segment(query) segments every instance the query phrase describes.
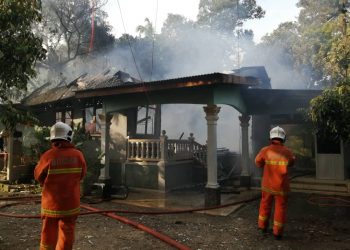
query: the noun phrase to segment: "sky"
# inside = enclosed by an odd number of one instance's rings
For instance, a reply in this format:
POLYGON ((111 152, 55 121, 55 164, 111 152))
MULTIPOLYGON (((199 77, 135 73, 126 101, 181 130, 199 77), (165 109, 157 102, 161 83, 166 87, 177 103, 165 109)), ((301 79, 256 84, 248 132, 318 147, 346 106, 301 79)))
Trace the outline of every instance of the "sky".
MULTIPOLYGON (((109 15, 108 21, 113 28, 113 34, 118 37, 125 32, 136 36, 136 26, 145 24, 144 19, 149 18, 153 24, 157 18, 156 26, 157 33, 160 33, 161 28, 164 21, 169 13, 182 15, 191 20, 195 20, 198 13, 198 8, 199 0, 119 0, 119 3, 123 18, 125 27, 125 31, 124 29, 117 0, 109 0, 104 9, 109 15)), ((254 40, 257 44, 263 35, 270 33, 277 28, 280 23, 288 21, 295 21, 300 10, 296 7, 297 0, 256 0, 257 4, 261 6, 266 12, 265 17, 259 20, 254 20, 246 22, 244 26, 245 28, 253 30, 255 35, 254 40)))

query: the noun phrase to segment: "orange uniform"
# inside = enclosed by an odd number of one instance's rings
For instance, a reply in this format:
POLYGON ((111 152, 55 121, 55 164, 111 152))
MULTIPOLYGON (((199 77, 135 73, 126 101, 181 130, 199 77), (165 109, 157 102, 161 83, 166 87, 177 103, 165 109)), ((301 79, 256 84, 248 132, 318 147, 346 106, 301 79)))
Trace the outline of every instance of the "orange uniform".
POLYGON ((42 195, 41 213, 43 221, 40 249, 72 249, 74 238, 74 231, 76 218, 80 211, 80 180, 86 175, 86 163, 83 154, 78 150, 68 141, 59 141, 52 143, 52 148, 44 153, 41 157, 39 162, 35 169, 34 174, 35 179, 43 186, 42 195))
POLYGON ((268 225, 268 221, 270 216, 273 198, 275 201, 275 207, 273 231, 274 235, 278 236, 282 235, 284 226, 286 219, 287 199, 287 195, 290 190, 288 172, 288 168, 294 164, 295 157, 291 151, 278 140, 271 140, 271 144, 260 151, 256 157, 255 162, 257 167, 263 168, 262 187, 262 197, 259 210, 258 228, 262 229, 266 229, 268 225))

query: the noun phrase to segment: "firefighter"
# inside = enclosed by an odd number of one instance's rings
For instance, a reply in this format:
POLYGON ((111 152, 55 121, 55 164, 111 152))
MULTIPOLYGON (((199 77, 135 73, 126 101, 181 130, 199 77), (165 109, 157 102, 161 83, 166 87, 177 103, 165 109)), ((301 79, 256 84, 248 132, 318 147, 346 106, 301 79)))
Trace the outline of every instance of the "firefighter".
POLYGON ((80 210, 80 182, 86 173, 86 163, 83 155, 80 151, 76 149, 72 143, 73 133, 72 128, 63 122, 58 122, 52 126, 50 133, 50 139, 52 143, 52 147, 41 156, 39 162, 35 168, 34 173, 35 179, 39 182, 42 187, 41 214, 42 220, 42 227, 40 249, 48 249, 65 250, 72 249, 74 240, 75 223, 80 210))
POLYGON ((286 135, 284 130, 278 126, 271 129, 270 134, 270 145, 262 148, 256 157, 255 163, 258 168, 263 168, 262 184, 261 188, 262 192, 262 196, 260 204, 258 222, 258 227, 263 233, 267 233, 268 224, 270 216, 273 200, 275 204, 274 214, 273 233, 275 239, 280 240, 283 234, 283 229, 286 221, 287 197, 289 191, 290 191, 288 175, 288 171, 295 161, 295 157, 289 148, 283 145, 286 139, 286 135))

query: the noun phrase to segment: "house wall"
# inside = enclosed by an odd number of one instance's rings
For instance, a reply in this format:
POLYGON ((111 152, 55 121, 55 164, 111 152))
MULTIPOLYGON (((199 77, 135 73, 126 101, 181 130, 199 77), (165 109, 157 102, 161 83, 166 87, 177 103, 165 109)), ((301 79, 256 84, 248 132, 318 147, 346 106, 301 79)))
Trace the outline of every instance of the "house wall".
POLYGON ((316 178, 326 180, 344 180, 349 178, 349 162, 350 158, 349 155, 350 153, 348 144, 341 142, 336 142, 328 140, 323 140, 317 136, 316 157, 316 178))
MULTIPOLYGON (((125 182, 127 186, 137 188, 141 188, 158 190, 167 192, 174 189, 183 188, 194 185, 198 184, 202 184, 206 182, 206 169, 201 166, 197 165, 192 161, 185 161, 181 162, 166 163, 165 167, 165 173, 159 173, 160 169, 157 165, 157 162, 152 163, 140 162, 127 162, 125 166, 125 182), (161 189, 165 186, 164 190, 161 189)), ((116 167, 113 163, 113 167, 118 171, 116 167)), ((114 180, 118 181, 117 179, 114 180)))
POLYGON ((201 184, 207 182, 204 174, 207 170, 201 166, 197 166, 193 161, 185 161, 187 162, 170 163, 165 166, 165 191, 169 191, 175 189, 188 187, 197 184, 201 184))
POLYGON ((140 188, 153 189, 158 190, 158 167, 156 163, 152 164, 141 164, 143 165, 136 163, 127 163, 125 167, 125 181, 127 186, 131 187, 140 188))

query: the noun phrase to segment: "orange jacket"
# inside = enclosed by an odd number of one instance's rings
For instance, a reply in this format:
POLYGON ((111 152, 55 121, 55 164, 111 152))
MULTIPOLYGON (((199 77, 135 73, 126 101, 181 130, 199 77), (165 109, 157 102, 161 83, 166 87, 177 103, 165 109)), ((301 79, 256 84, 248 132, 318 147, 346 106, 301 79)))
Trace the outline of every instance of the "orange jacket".
POLYGON ((45 152, 41 157, 39 162, 35 168, 34 173, 35 179, 40 183, 43 188, 42 193, 41 215, 44 216, 60 218, 79 214, 80 208, 80 180, 85 176, 87 167, 83 154, 70 143, 65 141, 61 141, 59 142, 54 142, 51 149, 45 152))
POLYGON ((288 168, 293 165, 295 161, 295 157, 292 152, 279 141, 277 140, 272 140, 270 145, 262 148, 256 157, 255 162, 256 166, 263 169, 262 186, 262 190, 271 193, 276 194, 283 195, 287 192, 290 191, 288 173, 288 168))

